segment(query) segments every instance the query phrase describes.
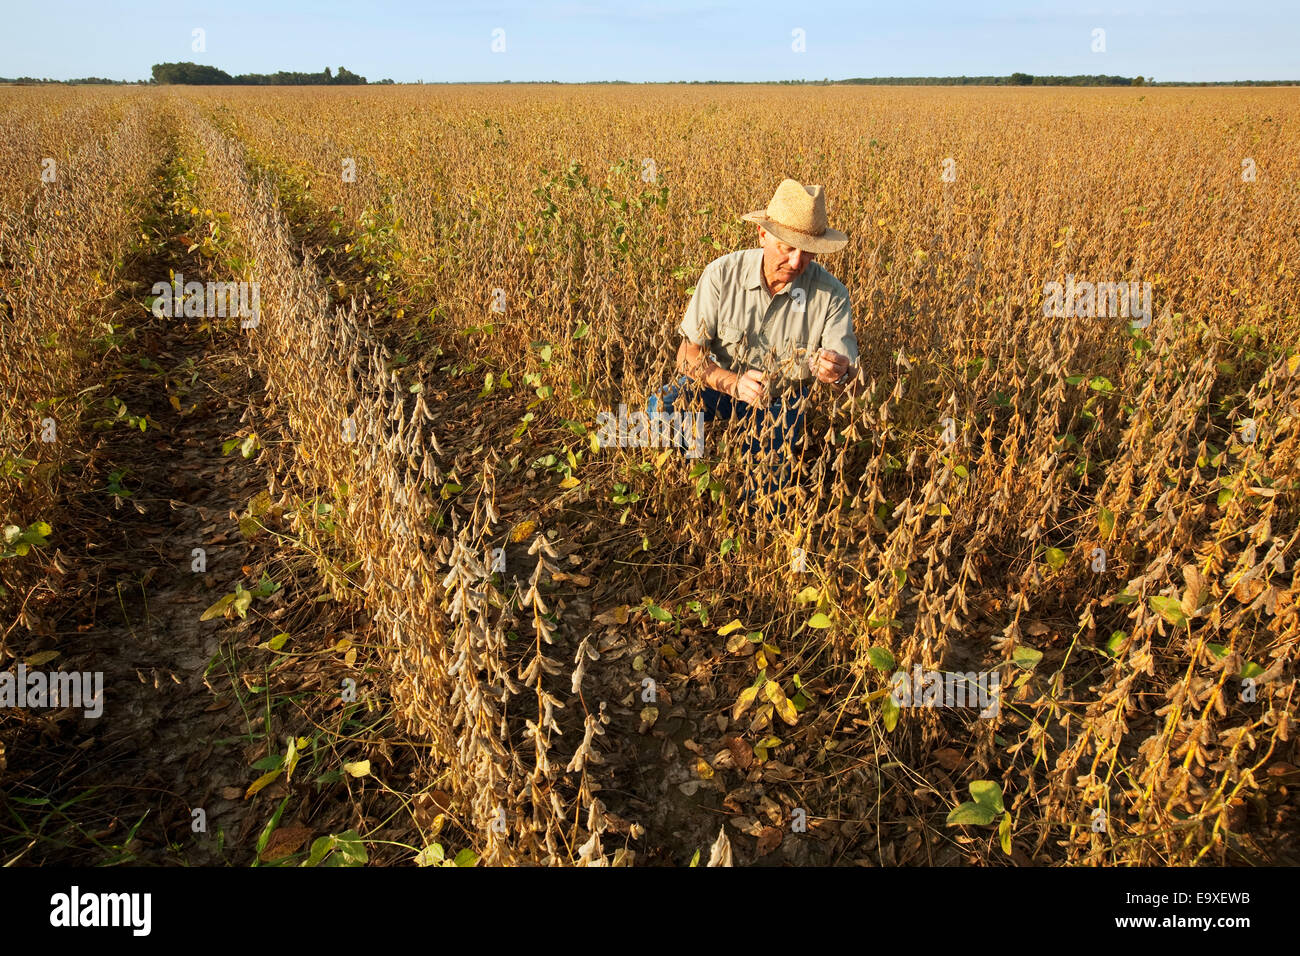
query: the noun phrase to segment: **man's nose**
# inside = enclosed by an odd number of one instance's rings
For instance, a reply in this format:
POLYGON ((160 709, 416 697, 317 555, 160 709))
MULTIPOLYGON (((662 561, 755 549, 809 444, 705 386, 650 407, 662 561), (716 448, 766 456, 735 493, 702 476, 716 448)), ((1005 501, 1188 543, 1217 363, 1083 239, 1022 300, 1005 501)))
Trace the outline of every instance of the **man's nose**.
POLYGON ((792 252, 788 262, 790 267, 796 270, 800 268, 806 260, 807 253, 802 250, 796 249, 792 252))

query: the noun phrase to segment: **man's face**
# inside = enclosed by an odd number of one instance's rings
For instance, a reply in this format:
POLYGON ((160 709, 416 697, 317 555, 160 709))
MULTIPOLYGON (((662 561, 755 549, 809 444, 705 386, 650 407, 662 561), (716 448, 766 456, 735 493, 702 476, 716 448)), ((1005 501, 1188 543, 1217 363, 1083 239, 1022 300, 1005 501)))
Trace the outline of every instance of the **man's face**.
POLYGON ((760 226, 759 231, 760 244, 763 250, 763 267, 765 275, 772 284, 780 286, 793 282, 815 258, 816 254, 801 250, 784 243, 760 226))

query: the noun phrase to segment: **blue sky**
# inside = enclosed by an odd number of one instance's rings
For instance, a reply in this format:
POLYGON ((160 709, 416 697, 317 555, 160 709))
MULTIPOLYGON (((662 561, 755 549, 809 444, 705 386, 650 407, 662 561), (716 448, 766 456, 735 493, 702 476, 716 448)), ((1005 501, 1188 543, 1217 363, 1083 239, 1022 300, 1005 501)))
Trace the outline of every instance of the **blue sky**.
POLYGON ((84 0, 9 0, 0 37, 0 76, 147 78, 153 62, 189 60, 210 64, 231 72, 315 71, 340 64, 373 80, 388 77, 400 82, 560 80, 566 82, 618 79, 634 81, 811 79, 898 75, 1115 74, 1169 80, 1300 79, 1300 4, 1294 0, 1241 0, 1230 4, 1183 0, 1125 3, 1079 3, 1020 0, 860 0, 856 2, 682 2, 678 0, 501 0, 479 4, 377 0, 223 0, 203 3, 84 0), (1093 52, 1093 30, 1105 30, 1105 52, 1093 52), (206 50, 194 52, 192 30, 204 29, 206 50), (491 51, 495 29, 504 30, 504 52, 491 51), (795 52, 795 30, 803 30, 804 52, 795 52))

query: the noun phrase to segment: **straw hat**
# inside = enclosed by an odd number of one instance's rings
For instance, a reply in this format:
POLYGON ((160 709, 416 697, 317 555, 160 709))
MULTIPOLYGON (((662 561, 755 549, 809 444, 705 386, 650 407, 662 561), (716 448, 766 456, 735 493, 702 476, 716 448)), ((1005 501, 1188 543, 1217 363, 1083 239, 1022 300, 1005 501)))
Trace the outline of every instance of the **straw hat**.
POLYGON ((804 186, 792 179, 787 178, 780 183, 766 209, 753 211, 742 216, 744 220, 757 223, 785 243, 808 252, 827 253, 840 250, 848 243, 848 237, 844 233, 828 228, 824 191, 820 185, 804 186))

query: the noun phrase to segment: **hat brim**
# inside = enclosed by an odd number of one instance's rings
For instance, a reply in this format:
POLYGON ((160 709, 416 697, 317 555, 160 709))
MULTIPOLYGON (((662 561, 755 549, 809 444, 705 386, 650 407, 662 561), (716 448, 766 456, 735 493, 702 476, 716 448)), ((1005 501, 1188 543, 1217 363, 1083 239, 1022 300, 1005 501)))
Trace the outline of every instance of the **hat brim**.
POLYGON ((813 236, 790 229, 769 219, 765 209, 744 214, 741 219, 756 223, 788 245, 811 253, 828 253, 841 250, 848 242, 848 236, 840 231, 828 228, 821 236, 813 236))

